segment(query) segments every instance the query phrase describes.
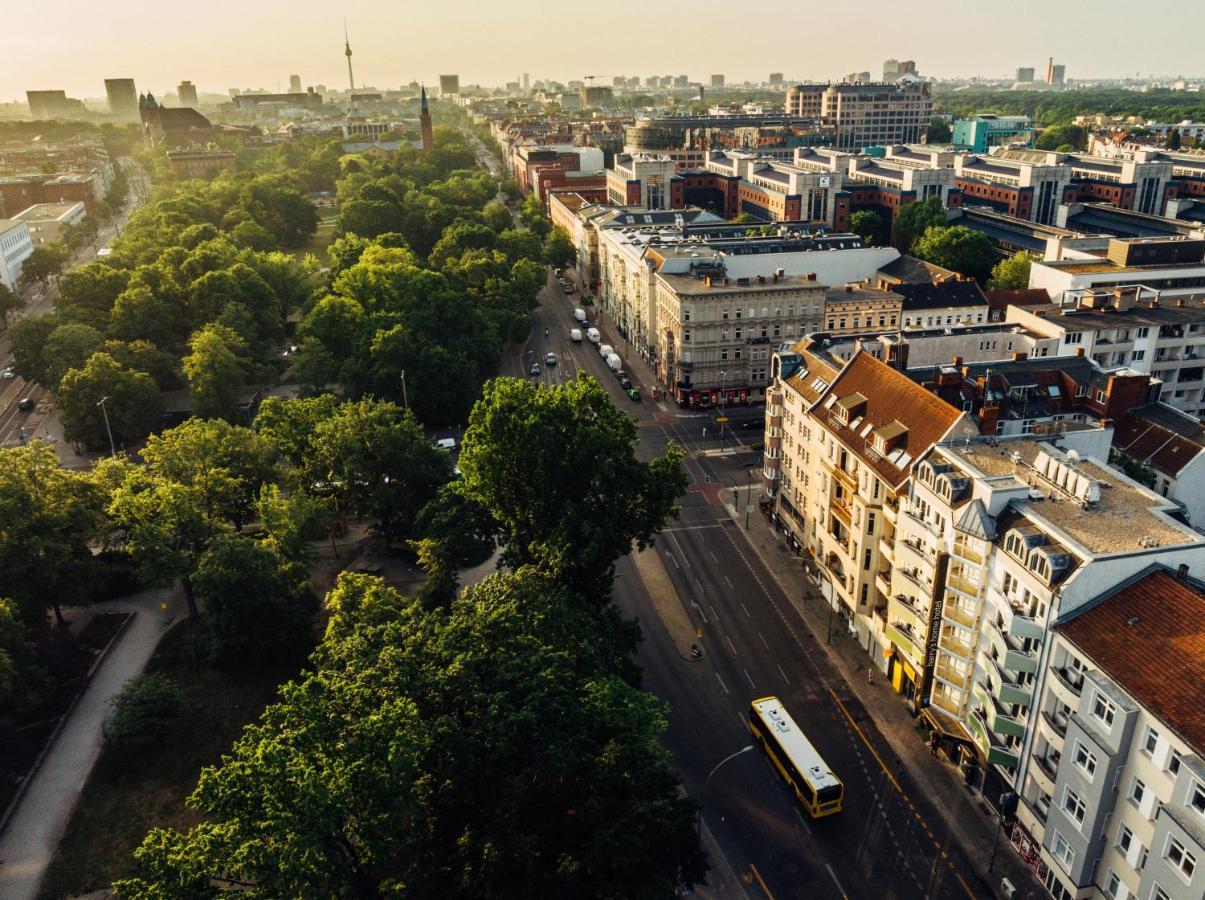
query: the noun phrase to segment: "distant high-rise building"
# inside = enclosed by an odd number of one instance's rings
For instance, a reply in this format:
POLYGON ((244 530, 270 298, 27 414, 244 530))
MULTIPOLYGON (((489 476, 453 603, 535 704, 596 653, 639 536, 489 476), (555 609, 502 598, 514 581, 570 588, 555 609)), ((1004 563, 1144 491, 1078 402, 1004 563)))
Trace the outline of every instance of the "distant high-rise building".
POLYGON ((625 76, 618 75, 612 77, 612 86, 615 88, 622 88, 626 86, 627 80, 625 76))
POLYGON ((1053 57, 1049 57, 1046 80, 1047 85, 1063 85, 1065 78, 1065 65, 1055 65, 1053 57))
POLYGON ((116 79, 105 79, 106 94, 110 113, 131 120, 139 120, 139 106, 137 93, 134 80, 126 77, 116 79))
POLYGON ((781 85, 784 81, 783 73, 779 72, 771 72, 769 75, 769 84, 774 85, 781 85))
POLYGON ((1016 69, 1015 78, 1015 82, 1020 83, 1033 83, 1036 70, 1032 67, 1020 67, 1016 69))
POLYGON ((583 108, 600 107, 607 107, 612 105, 613 99, 613 93, 610 87, 604 86, 584 85, 579 90, 580 99, 583 108))
POLYGON ((440 89, 441 96, 455 94, 459 94, 459 77, 457 74, 439 75, 440 89))
POLYGON ((901 77, 905 75, 916 75, 917 73, 916 64, 914 60, 903 60, 899 62, 899 74, 901 77))
POLYGON ((296 74, 292 74, 289 78, 289 93, 301 93, 302 89, 302 84, 300 76, 296 74))
POLYGON ((725 76, 722 74, 712 74, 710 77, 710 84, 712 88, 722 88, 725 84, 725 76))
POLYGON ((199 107, 197 88, 190 81, 186 80, 180 83, 177 88, 178 101, 181 107, 196 109, 199 107))
POLYGON ((526 92, 530 90, 530 78, 529 73, 522 73, 522 89, 526 92))
POLYGON ((63 90, 34 90, 26 92, 32 117, 37 120, 60 118, 82 113, 86 110, 81 100, 68 98, 63 90))
POLYGON ((659 80, 659 76, 653 75, 655 76, 647 76, 644 80, 644 86, 654 88, 658 86, 659 80))
POLYGON ((883 65, 883 82, 893 82, 899 79, 900 71, 900 62, 896 59, 892 58, 885 61, 883 65))
POLYGON ((674 77, 673 86, 675 88, 679 88, 684 89, 689 87, 689 76, 682 74, 684 75, 678 75, 674 77))

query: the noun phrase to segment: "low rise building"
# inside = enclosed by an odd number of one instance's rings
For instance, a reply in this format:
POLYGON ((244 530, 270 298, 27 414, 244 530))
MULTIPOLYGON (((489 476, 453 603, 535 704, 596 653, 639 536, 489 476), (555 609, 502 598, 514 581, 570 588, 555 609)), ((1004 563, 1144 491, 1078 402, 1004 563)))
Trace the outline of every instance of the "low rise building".
POLYGON ((1179 504, 1191 524, 1198 528, 1205 526, 1205 428, 1200 419, 1161 402, 1131 408, 1117 420, 1112 447, 1120 463, 1139 467, 1154 490, 1179 504))
POLYGON ((1032 121, 1028 116, 1004 116, 984 114, 965 119, 959 119, 954 122, 951 143, 975 153, 986 153, 997 146, 1018 146, 1031 147, 1034 141, 1035 133, 1032 121))
POLYGON ((868 331, 899 328, 901 324, 903 303, 903 297, 896 292, 862 283, 848 283, 843 286, 830 289, 825 293, 824 306, 824 332, 836 336, 862 333, 868 331))
POLYGON ((60 203, 37 204, 15 215, 12 219, 26 223, 29 229, 31 241, 36 245, 52 243, 59 239, 65 226, 80 224, 86 217, 88 211, 82 202, 67 201, 60 203))
POLYGON ((27 223, 9 219, 0 219, 0 283, 16 292, 24 261, 32 254, 34 247, 27 223))
POLYGON ((904 328, 936 328, 987 323, 989 314, 989 305, 986 297, 974 280, 957 276, 937 283, 915 283, 894 285, 889 288, 902 297, 901 323, 904 328))
POLYGON ((231 150, 173 150, 167 152, 167 157, 173 173, 180 179, 208 179, 222 171, 234 171, 236 167, 236 156, 231 150))

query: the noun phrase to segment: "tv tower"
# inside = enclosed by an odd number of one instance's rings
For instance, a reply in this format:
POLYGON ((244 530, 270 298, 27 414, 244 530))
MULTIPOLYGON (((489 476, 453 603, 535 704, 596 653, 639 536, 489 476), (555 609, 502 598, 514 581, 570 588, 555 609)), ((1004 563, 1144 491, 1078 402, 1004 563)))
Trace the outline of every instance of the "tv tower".
POLYGON ((353 93, 355 89, 352 67, 352 52, 348 38, 346 20, 344 20, 345 40, 345 55, 347 59, 350 89, 353 93))

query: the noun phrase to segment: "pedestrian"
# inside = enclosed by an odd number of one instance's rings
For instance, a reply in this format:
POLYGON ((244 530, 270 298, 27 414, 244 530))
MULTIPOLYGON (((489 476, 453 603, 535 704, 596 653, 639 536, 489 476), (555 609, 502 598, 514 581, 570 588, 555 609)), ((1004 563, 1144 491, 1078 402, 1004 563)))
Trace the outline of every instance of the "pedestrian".
POLYGON ((868 668, 868 683, 873 684, 874 682, 874 673, 873 666, 868 668))

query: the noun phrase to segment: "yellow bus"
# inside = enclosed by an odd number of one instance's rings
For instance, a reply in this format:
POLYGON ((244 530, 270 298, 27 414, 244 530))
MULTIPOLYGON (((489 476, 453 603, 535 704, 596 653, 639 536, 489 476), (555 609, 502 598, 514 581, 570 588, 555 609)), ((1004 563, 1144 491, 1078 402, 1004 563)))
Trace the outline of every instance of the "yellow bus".
POLYGON ((843 784, 829 769, 826 763, 797 725, 777 697, 766 697, 752 701, 749 717, 752 734, 765 751, 777 770, 792 788, 801 804, 811 817, 818 818, 840 812, 843 807, 843 784))

